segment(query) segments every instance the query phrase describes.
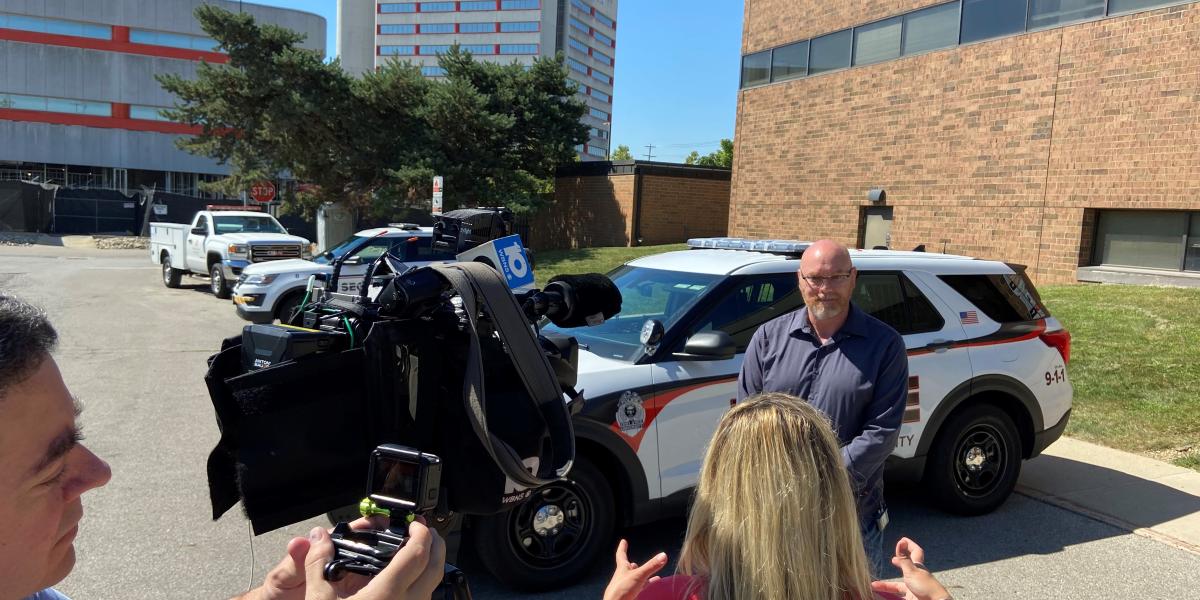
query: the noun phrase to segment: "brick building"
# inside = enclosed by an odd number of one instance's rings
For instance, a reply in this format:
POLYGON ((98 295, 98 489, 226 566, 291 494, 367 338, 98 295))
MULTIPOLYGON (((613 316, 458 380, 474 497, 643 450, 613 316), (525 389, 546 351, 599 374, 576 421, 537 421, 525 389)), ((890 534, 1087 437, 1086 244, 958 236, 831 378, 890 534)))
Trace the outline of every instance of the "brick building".
POLYGON ((1200 271, 1200 25, 1200 4, 1149 0, 875 0, 862 2, 799 0, 745 0, 742 82, 738 105, 729 227, 731 235, 812 239, 830 237, 858 247, 881 245, 903 250, 917 247, 1025 263, 1038 282, 1068 282, 1148 275, 1196 282, 1200 271), (871 189, 886 190, 881 202, 867 198, 871 189))
POLYGON ((726 236, 729 215, 730 173, 728 169, 646 161, 594 161, 561 167, 556 175, 554 201, 534 217, 530 236, 535 249, 555 249, 618 246, 654 245, 683 242, 690 237, 726 236))

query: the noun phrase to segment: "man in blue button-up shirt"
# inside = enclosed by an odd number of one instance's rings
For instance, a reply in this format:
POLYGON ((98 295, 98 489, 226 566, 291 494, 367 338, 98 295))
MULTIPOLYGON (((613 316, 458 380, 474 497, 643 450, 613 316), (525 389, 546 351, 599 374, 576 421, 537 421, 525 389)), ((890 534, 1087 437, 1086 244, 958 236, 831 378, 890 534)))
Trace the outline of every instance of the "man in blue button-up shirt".
POLYGON ((739 380, 738 401, 761 392, 784 392, 804 399, 829 416, 842 446, 842 457, 855 491, 865 548, 875 576, 881 578, 884 561, 881 531, 886 522, 882 475, 885 460, 895 447, 907 396, 907 358, 903 340, 895 330, 850 303, 857 275, 845 246, 824 239, 804 250, 798 275, 805 307, 766 323, 755 333, 748 347, 739 380))

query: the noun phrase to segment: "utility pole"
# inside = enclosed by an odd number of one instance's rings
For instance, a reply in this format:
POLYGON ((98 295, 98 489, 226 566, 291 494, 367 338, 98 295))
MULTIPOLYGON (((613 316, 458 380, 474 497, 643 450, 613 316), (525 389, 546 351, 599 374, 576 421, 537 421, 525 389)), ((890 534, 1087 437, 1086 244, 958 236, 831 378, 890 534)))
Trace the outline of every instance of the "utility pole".
POLYGON ((646 160, 648 161, 652 160, 653 156, 652 151, 654 147, 653 143, 648 145, 647 144, 648 151, 646 155, 646 160))

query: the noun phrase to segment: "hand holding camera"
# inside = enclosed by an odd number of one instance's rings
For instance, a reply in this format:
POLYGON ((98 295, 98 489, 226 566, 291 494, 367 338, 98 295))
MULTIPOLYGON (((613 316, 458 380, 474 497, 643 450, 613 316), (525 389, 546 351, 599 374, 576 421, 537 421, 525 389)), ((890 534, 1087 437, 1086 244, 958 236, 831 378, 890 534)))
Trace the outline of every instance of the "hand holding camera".
MULTIPOLYGON (((327 581, 324 575, 327 565, 335 558, 336 548, 328 531, 315 527, 308 537, 296 537, 288 544, 287 554, 276 567, 269 572, 262 586, 243 596, 238 600, 326 600, 343 599, 368 600, 429 598, 442 581, 445 561, 446 544, 435 530, 426 526, 423 519, 417 518, 407 525, 406 542, 376 577, 348 574, 337 581, 327 581)), ((388 528, 388 519, 377 516, 356 520, 347 527, 357 531, 388 528)))

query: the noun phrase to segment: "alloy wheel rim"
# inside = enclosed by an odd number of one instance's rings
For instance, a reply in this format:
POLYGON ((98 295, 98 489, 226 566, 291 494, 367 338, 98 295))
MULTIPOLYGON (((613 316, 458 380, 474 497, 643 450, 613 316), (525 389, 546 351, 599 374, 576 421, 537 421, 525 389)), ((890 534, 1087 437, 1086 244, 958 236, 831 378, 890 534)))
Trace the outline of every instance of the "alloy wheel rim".
POLYGON ((1011 458, 1004 437, 997 428, 989 424, 977 424, 969 429, 961 436, 955 449, 954 476, 957 487, 968 496, 977 498, 985 496, 993 491, 1000 482, 1011 458))

